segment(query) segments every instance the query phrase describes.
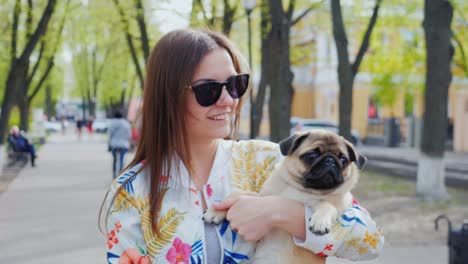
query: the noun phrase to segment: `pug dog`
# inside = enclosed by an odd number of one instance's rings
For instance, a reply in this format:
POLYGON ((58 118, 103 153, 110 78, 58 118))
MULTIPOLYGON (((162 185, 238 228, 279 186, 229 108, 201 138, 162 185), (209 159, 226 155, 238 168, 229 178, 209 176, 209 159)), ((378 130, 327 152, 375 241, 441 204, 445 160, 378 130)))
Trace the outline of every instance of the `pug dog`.
MULTIPOLYGON (((276 195, 301 202, 306 206, 315 210, 308 222, 308 229, 313 233, 320 236, 328 233, 333 225, 336 218, 343 213, 345 209, 351 207, 353 198, 350 192, 357 182, 359 177, 358 169, 362 168, 367 160, 364 156, 357 152, 353 145, 342 137, 332 132, 323 130, 314 130, 305 132, 299 132, 287 138, 279 143, 281 152, 285 157, 283 161, 278 163, 258 195, 263 196, 276 195)), ((325 263, 324 259, 317 256, 311 252, 302 248, 296 247, 290 234, 282 230, 274 229, 263 238, 257 245, 253 263, 259 264, 266 263, 325 263)), ((227 211, 219 211, 209 208, 203 217, 206 222, 220 224, 224 219, 227 211)), ((235 193, 231 195, 240 195, 240 193, 235 193)))

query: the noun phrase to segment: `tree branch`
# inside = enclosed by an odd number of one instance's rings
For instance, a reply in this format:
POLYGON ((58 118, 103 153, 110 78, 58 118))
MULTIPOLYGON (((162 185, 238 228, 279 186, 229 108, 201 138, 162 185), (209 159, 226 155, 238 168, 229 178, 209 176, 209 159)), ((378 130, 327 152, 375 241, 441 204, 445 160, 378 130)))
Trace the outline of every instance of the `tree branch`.
POLYGON ((20 0, 16 0, 15 6, 13 12, 13 19, 12 30, 11 49, 11 59, 12 63, 16 58, 17 48, 17 37, 19 20, 19 16, 21 12, 21 5, 20 0))
POLYGON ((31 102, 37 94, 42 86, 44 82, 47 78, 51 70, 54 65, 54 57, 50 58, 50 59, 48 64, 46 70, 33 90, 32 94, 28 96, 28 101, 31 102))
MULTIPOLYGON (((67 0, 65 11, 60 24, 59 29, 57 33, 57 40, 54 46, 51 54, 52 54, 49 58, 49 62, 46 70, 44 74, 41 78, 39 82, 34 89, 32 95, 27 97, 29 101, 33 99, 39 91, 43 83, 48 76, 50 72, 54 65, 54 61, 56 52, 57 52, 66 20, 67 15, 69 10, 69 5, 71 0, 67 0)), ((32 72, 27 81, 26 89, 29 90, 32 80, 35 74, 42 59, 43 52, 45 48, 45 42, 43 39, 41 42, 41 47, 38 59, 34 67, 32 72)))
POLYGON ((144 10, 141 0, 135 0, 135 3, 137 11, 137 18, 136 18, 138 23, 141 35, 142 46, 145 62, 148 60, 150 52, 148 35, 145 21, 144 10))
POLYGON ((32 33, 32 29, 33 11, 33 5, 32 0, 29 0, 27 1, 28 5, 26 23, 26 39, 28 42, 31 37, 32 33))
POLYGON ((46 32, 48 24, 53 13, 56 4, 56 0, 48 0, 48 3, 42 15, 39 23, 30 39, 27 44, 19 59, 22 62, 26 61, 30 56, 38 42, 41 36, 46 32))
POLYGON ((114 3, 119 13, 122 25, 124 29, 124 33, 126 37, 126 39, 131 55, 133 61, 138 75, 139 76, 141 89, 143 89, 144 81, 142 72, 133 42, 132 38, 129 31, 129 26, 128 21, 125 16, 123 9, 118 0, 113 0, 114 3))
POLYGON ((205 8, 204 7, 202 0, 195 0, 198 4, 199 8, 200 7, 203 14, 204 19, 207 23, 209 19, 208 19, 205 8))
POLYGON ((69 11, 69 5, 71 1, 72 0, 67 0, 67 2, 65 8, 64 16, 62 18, 61 23, 59 27, 57 40, 53 48, 52 54, 54 54, 55 55, 58 49, 59 45, 61 41, 62 34, 66 21, 67 16, 69 11))
POLYGON ((452 37, 459 48, 461 54, 462 60, 462 65, 461 65, 465 73, 465 76, 468 77, 468 67, 465 53, 464 48, 462 44, 462 43, 459 38, 453 30, 452 31, 452 37))
POLYGON ((287 11, 287 15, 286 13, 288 21, 291 21, 292 16, 294 12, 295 2, 297 1, 293 0, 290 0, 289 3, 288 9, 287 11))
POLYGON ((32 70, 30 75, 28 77, 26 83, 26 87, 30 87, 29 86, 31 83, 33 78, 36 73, 40 63, 42 59, 42 57, 45 47, 45 41, 43 40, 42 39, 41 44, 38 58, 32 70))
POLYGON ((324 1, 322 0, 322 1, 315 3, 310 6, 305 10, 297 17, 291 21, 290 25, 291 27, 298 23, 301 19, 305 17, 308 13, 317 8, 320 7, 321 3, 322 5, 324 1))
POLYGON ((379 8, 382 1, 383 0, 376 0, 376 3, 373 10, 373 13, 370 20, 366 31, 363 37, 363 39, 358 53, 355 59, 355 61, 351 66, 352 75, 353 77, 357 74, 359 67, 366 52, 369 46, 370 41, 370 37, 377 20, 379 8))
POLYGON ((109 56, 111 49, 112 48, 108 47, 105 53, 103 62, 100 65, 96 72, 93 71, 94 78, 93 82, 93 86, 94 88, 92 93, 95 98, 97 95, 97 88, 102 75, 103 70, 106 63, 107 59, 109 56))

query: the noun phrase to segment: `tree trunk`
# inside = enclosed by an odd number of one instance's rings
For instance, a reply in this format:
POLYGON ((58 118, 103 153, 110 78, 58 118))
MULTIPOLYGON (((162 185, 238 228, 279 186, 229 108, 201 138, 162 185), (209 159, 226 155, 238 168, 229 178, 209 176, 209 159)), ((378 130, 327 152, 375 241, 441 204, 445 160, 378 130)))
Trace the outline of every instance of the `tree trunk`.
POLYGON ((271 70, 271 63, 269 63, 270 53, 271 55, 271 49, 269 45, 273 40, 270 40, 271 36, 269 29, 270 22, 270 18, 268 0, 263 0, 261 4, 261 21, 260 25, 261 39, 261 78, 259 84, 258 90, 252 101, 250 116, 251 125, 250 128, 250 138, 256 138, 259 134, 260 125, 262 120, 266 91, 269 83, 267 82, 271 79, 269 77, 269 73, 271 70))
POLYGON ((46 110, 47 117, 50 122, 52 115, 53 117, 54 111, 54 107, 52 101, 52 90, 50 84, 47 84, 45 92, 46 92, 45 100, 46 110))
POLYGON ((452 76, 450 66, 454 51, 450 42, 451 34, 451 24, 453 12, 453 8, 449 0, 426 0, 424 11, 425 15, 423 25, 425 33, 426 49, 427 53, 426 58, 426 68, 425 109, 423 116, 423 124, 421 144, 421 158, 418 165, 417 192, 419 196, 429 199, 442 199, 447 197, 444 181, 445 173, 444 154, 448 120, 447 117, 448 91, 452 76))
MULTIPOLYGON (((56 0, 49 0, 38 24, 34 32, 28 40, 23 51, 20 56, 16 59, 16 52, 11 55, 13 56, 12 61, 7 79, 7 82, 5 87, 4 98, 2 105, 2 111, 0 117, 0 144, 4 142, 5 137, 12 107, 14 104, 14 97, 19 89, 25 86, 27 78, 29 59, 41 36, 45 34, 47 27, 56 5, 56 0)), ((13 34, 12 49, 16 51, 16 34, 13 34)))
POLYGON ((3 143, 5 138, 6 132, 8 128, 8 123, 11 111, 16 102, 18 89, 22 86, 22 82, 27 81, 23 77, 22 72, 24 75, 24 65, 20 66, 18 60, 15 59, 11 66, 10 70, 6 84, 1 111, 0 120, 0 143, 3 143))
POLYGON ((234 16, 236 12, 238 5, 240 5, 236 3, 232 7, 229 0, 224 0, 224 8, 223 12, 224 12, 223 18, 222 31, 226 36, 229 36, 231 31, 233 22, 234 20, 234 16))
POLYGON ((351 126, 352 104, 352 97, 353 79, 351 73, 351 65, 349 60, 348 47, 348 42, 344 26, 341 9, 340 0, 332 0, 331 4, 333 33, 336 45, 338 60, 338 80, 340 89, 339 94, 339 134, 349 140, 351 139, 351 126))
POLYGON ((24 95, 22 95, 18 97, 18 105, 20 112, 20 122, 19 126, 21 130, 23 130, 27 132, 29 131, 29 127, 30 107, 30 102, 28 101, 28 97, 24 95))
POLYGON ((351 133, 353 90, 354 79, 358 71, 360 65, 369 45, 371 35, 377 19, 380 6, 382 0, 377 0, 371 17, 357 55, 353 64, 349 61, 348 42, 347 38, 341 10, 340 0, 331 0, 331 7, 332 19, 333 33, 335 41, 338 58, 338 80, 340 89, 339 96, 339 134, 351 141, 351 133))
POLYGON ((270 57, 272 65, 276 67, 271 67, 272 71, 269 75, 271 78, 270 84, 271 94, 269 104, 270 130, 270 139, 274 142, 278 142, 290 135, 290 123, 291 107, 293 92, 292 84, 293 74, 290 68, 289 46, 290 26, 290 17, 284 12, 281 1, 270 0, 271 28, 271 33, 272 41, 270 42, 271 48, 271 52, 276 55, 270 57))

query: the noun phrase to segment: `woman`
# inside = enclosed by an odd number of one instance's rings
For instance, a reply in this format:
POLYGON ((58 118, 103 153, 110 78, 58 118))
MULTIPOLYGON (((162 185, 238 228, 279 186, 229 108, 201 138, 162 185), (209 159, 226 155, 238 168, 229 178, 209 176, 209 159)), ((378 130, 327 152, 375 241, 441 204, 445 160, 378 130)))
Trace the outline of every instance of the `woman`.
MULTIPOLYGON (((255 140, 235 142, 224 138, 236 136, 239 122, 239 114, 249 78, 242 59, 225 37, 214 32, 193 30, 178 30, 166 34, 153 49, 147 67, 142 114, 143 124, 141 138, 134 158, 128 168, 112 185, 105 201, 107 230, 108 263, 249 263, 257 240, 273 228, 282 228, 295 237, 296 244, 322 256, 333 255, 354 259, 374 257, 382 246, 383 239, 371 218, 357 205, 347 211, 347 216, 358 217, 366 226, 358 226, 352 222, 346 227, 341 228, 340 237, 332 231, 329 235, 318 237, 307 231, 305 220, 312 208, 304 208, 303 204, 278 197, 261 197, 241 196, 234 201, 221 201, 232 192, 238 190, 258 191, 276 163, 282 158, 277 145, 269 142, 255 140), (213 204, 219 208, 228 208, 230 223, 226 221, 218 226, 205 225, 202 220, 204 210, 213 204), (355 238, 355 245, 345 246, 345 239, 355 238), (373 241, 369 237, 370 244, 358 241, 365 239, 364 234, 372 235, 373 241)), ((317 257, 316 263, 325 263, 325 258, 317 257)))
POLYGON ((109 142, 108 147, 112 154, 113 158, 113 175, 114 179, 117 175, 117 172, 120 172, 123 168, 125 154, 128 152, 130 145, 131 131, 131 127, 128 121, 124 119, 122 114, 119 110, 114 113, 114 118, 111 120, 109 128, 109 142))

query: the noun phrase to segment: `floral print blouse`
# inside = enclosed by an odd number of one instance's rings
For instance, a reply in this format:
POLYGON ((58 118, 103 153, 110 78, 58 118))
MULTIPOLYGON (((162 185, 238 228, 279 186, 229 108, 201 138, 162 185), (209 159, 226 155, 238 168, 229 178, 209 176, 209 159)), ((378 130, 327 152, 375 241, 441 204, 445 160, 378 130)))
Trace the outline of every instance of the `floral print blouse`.
MULTIPOLYGON (((211 172, 207 183, 202 190, 196 190, 187 170, 181 162, 173 161, 171 174, 161 178, 167 184, 157 225, 160 231, 159 237, 152 232, 149 208, 149 182, 147 170, 143 162, 134 166, 119 176, 111 185, 106 205, 110 212, 107 221, 107 264, 152 263, 163 263, 206 264, 206 255, 202 201, 204 196, 208 206, 215 201, 220 201, 232 192, 243 190, 258 192, 272 171, 275 164, 283 158, 277 144, 259 140, 237 141, 220 140, 211 172), (111 200, 117 190, 128 178, 132 178, 123 187, 111 205, 111 200)), ((305 241, 294 239, 297 246, 303 247, 321 256, 335 256, 355 260, 375 258, 383 246, 384 240, 383 236, 365 209, 354 203, 352 207, 346 210, 337 220, 330 233, 323 236, 316 236, 307 230, 305 241)), ((221 263, 250 263, 256 244, 245 241, 230 229, 229 222, 226 220, 216 227, 222 255, 221 263)), ((306 208, 306 218, 312 214, 312 208, 306 208)))

